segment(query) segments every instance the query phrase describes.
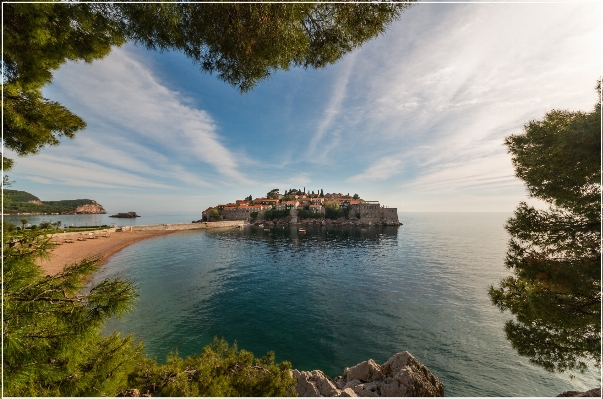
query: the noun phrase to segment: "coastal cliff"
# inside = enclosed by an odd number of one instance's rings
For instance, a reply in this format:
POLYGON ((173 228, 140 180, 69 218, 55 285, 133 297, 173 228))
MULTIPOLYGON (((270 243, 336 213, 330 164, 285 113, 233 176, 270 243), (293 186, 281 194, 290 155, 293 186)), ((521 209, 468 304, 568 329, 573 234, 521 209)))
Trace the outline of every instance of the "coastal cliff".
POLYGON ((74 211, 74 213, 79 214, 105 214, 107 213, 103 206, 95 201, 91 199, 91 203, 78 206, 74 211))
POLYGON ((12 214, 17 215, 70 214, 105 214, 107 213, 103 206, 94 200, 88 199, 65 200, 51 201, 42 201, 34 195, 24 191, 4 189, 4 206, 3 213, 8 215, 12 214))
POLYGON ((330 396, 345 397, 356 397, 360 396, 369 397, 387 396, 404 397, 444 396, 444 386, 429 370, 408 352, 394 354, 385 364, 379 365, 371 359, 360 363, 355 366, 345 368, 343 374, 332 380, 320 370, 308 371, 291 370, 291 375, 297 380, 296 391, 299 396, 310 397, 330 396))

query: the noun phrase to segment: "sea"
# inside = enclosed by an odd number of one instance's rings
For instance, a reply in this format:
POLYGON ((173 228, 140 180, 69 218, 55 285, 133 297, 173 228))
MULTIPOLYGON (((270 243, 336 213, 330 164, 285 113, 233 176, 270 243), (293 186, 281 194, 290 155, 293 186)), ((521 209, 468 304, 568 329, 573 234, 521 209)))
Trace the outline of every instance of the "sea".
MULTIPOLYGON (((270 351, 275 351, 277 361, 290 360, 294 369, 305 370, 321 369, 332 378, 343 373, 343 369, 370 358, 381 364, 397 352, 409 351, 444 383, 446 396, 554 396, 566 390, 585 390, 600 386, 600 372, 595 368, 575 375, 550 373, 519 356, 505 336, 504 325, 513 315, 500 312, 488 299, 488 288, 510 274, 503 264, 509 238, 504 228, 509 213, 399 213, 400 227, 307 227, 305 233, 298 231, 298 226, 265 228, 250 226, 244 228, 180 232, 139 242, 112 256, 93 277, 91 284, 117 276, 134 281, 140 294, 133 310, 120 319, 109 320, 104 332, 132 333, 144 342, 147 354, 163 362, 172 349, 184 356, 197 353, 215 337, 222 337, 259 357, 270 351)), ((129 221, 141 224, 184 222, 199 219, 198 215, 166 214, 129 221)))

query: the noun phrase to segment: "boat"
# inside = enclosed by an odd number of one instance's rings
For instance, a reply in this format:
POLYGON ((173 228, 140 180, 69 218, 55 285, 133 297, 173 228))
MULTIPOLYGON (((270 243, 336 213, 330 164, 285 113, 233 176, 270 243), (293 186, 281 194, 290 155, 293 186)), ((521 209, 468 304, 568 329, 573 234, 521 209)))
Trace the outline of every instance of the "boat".
POLYGON ((300 233, 304 233, 305 235, 306 231, 306 230, 302 228, 299 228, 298 231, 300 233))
POLYGON ((265 233, 266 232, 269 232, 271 230, 267 228, 264 228, 265 233))

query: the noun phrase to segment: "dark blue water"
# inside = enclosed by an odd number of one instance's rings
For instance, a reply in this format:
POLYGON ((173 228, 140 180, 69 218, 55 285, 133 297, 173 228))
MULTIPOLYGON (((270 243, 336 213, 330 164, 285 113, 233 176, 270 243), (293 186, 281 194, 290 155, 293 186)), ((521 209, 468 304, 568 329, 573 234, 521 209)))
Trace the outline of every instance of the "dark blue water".
POLYGON ((148 353, 162 360, 176 346, 182 356, 198 352, 216 336, 223 337, 260 356, 273 349, 278 360, 290 360, 295 368, 303 370, 321 369, 333 377, 342 373, 343 368, 371 358, 381 364, 398 351, 409 350, 444 383, 447 396, 553 396, 566 390, 583 390, 600 385, 596 371, 574 378, 547 373, 516 354, 504 336, 503 325, 510 316, 499 312, 489 301, 486 289, 510 273, 502 266, 508 238, 503 228, 507 213, 400 213, 401 227, 343 228, 315 228, 302 235, 294 228, 274 228, 267 232, 260 228, 178 233, 140 242, 113 256, 96 276, 96 280, 117 274, 136 281, 141 294, 135 310, 123 319, 109 323, 107 329, 134 333, 144 341, 148 353))

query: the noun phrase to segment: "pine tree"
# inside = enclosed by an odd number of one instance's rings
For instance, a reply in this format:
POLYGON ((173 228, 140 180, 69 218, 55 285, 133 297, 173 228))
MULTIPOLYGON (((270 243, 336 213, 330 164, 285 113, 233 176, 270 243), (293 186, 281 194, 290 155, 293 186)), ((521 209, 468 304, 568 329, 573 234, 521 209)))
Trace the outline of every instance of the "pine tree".
POLYGON ((126 388, 127 376, 142 359, 142 346, 134 342, 131 336, 122 337, 118 332, 104 338, 100 331, 104 321, 129 309, 135 294, 131 282, 116 280, 106 280, 95 286, 87 293, 82 293, 83 277, 90 274, 98 265, 98 260, 91 259, 66 267, 64 271, 54 276, 43 276, 40 267, 34 263, 34 259, 45 254, 50 245, 49 240, 35 233, 21 231, 20 236, 5 236, 3 257, 4 265, 3 281, 4 285, 3 354, 4 394, 8 396, 94 396, 113 395, 120 390, 126 388))
POLYGON ((530 196, 550 202, 550 210, 538 210, 522 202, 505 226, 511 237, 505 265, 513 271, 514 275, 502 280, 499 288, 490 287, 490 298, 501 311, 510 310, 517 319, 508 321, 505 326, 506 335, 519 354, 529 357, 530 361, 550 371, 586 370, 591 363, 600 368, 601 359, 601 224, 600 181, 601 177, 600 158, 601 139, 600 132, 601 106, 600 101, 590 113, 562 111, 551 111, 541 120, 532 121, 525 125, 524 133, 507 137, 506 143, 512 156, 517 176, 526 182, 530 196))

